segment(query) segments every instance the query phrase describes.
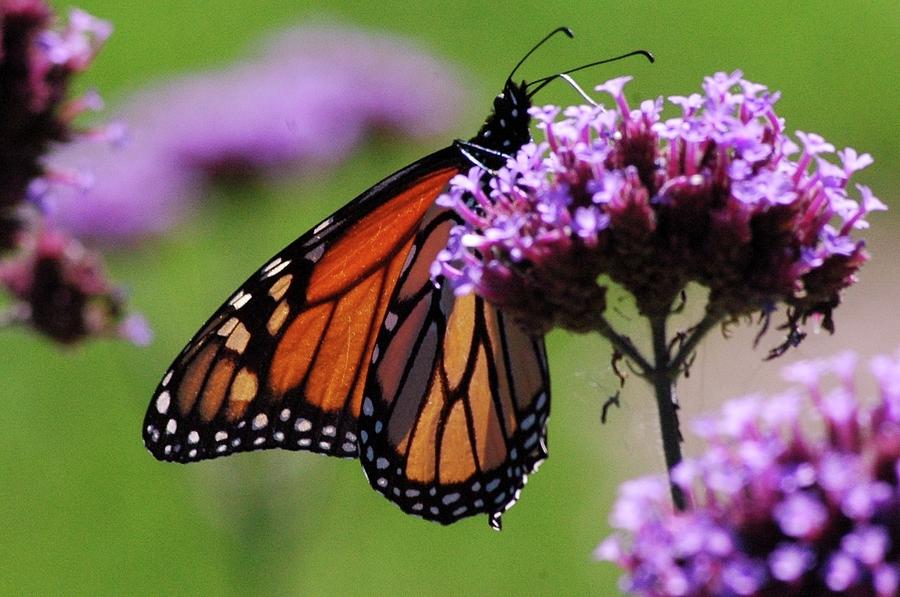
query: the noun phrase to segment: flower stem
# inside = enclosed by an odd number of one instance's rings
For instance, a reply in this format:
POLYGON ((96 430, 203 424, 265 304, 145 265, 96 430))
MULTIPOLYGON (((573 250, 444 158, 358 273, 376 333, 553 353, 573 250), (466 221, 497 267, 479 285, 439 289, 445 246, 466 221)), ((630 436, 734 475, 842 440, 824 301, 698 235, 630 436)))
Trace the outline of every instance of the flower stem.
MULTIPOLYGON (((668 372, 669 377, 674 381, 681 372, 682 367, 694 351, 698 344, 709 331, 722 320, 722 314, 707 311, 703 319, 688 332, 690 332, 687 338, 680 346, 676 354, 669 363, 668 372)), ((663 319, 663 338, 665 335, 664 327, 666 322, 663 319)))
POLYGON ((658 410, 667 470, 670 477, 670 487, 674 505, 679 510, 684 510, 686 506, 685 497, 680 487, 671 481, 671 471, 682 459, 680 443, 682 439, 679 427, 674 387, 678 375, 670 375, 674 364, 674 359, 670 360, 670 355, 666 333, 666 316, 656 316, 650 318, 653 343, 654 367, 647 371, 654 389, 658 410))
POLYGON ((627 336, 622 335, 617 332, 605 318, 601 316, 597 322, 595 329, 599 333, 611 343, 614 349, 633 362, 644 375, 649 375, 653 369, 651 365, 634 345, 627 336))

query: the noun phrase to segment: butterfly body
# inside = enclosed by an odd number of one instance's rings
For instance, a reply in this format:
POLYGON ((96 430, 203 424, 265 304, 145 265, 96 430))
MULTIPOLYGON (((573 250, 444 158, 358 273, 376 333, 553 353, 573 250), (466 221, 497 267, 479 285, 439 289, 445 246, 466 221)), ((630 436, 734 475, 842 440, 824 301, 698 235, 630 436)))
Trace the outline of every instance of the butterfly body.
POLYGON ((498 311, 474 295, 456 297, 448 285, 435 285, 429 275, 431 263, 445 244, 458 216, 434 203, 452 178, 471 167, 473 153, 479 162, 494 168, 530 140, 527 85, 508 81, 477 136, 430 154, 373 186, 272 258, 217 310, 176 359, 156 389, 144 422, 144 444, 157 459, 187 463, 250 450, 281 448, 359 459, 372 486, 407 512, 446 524, 477 513, 488 513, 496 526, 501 513, 514 503, 528 476, 546 457, 546 423, 549 412, 549 383, 543 339, 528 337, 498 311))

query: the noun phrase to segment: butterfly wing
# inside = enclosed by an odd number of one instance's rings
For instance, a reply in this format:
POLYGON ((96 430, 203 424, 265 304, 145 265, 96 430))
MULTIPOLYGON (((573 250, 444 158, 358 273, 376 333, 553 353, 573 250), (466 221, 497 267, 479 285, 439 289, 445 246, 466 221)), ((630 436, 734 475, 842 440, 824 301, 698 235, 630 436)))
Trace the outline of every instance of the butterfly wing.
POLYGON ((459 153, 450 147, 418 161, 377 184, 282 251, 248 279, 192 339, 177 358, 156 389, 144 420, 144 442, 156 459, 189 462, 245 451, 278 447, 348 457, 357 456, 357 421, 369 360, 392 293, 424 215, 451 178, 459 171, 459 153))
POLYGON ((359 421, 360 457, 371 485, 406 512, 445 524, 473 514, 489 513, 493 525, 499 527, 499 515, 515 502, 530 473, 547 457, 546 424, 549 413, 549 381, 543 340, 530 338, 495 308, 474 295, 455 297, 448 284, 438 289, 429 279, 429 267, 445 244, 456 216, 435 206, 427 217, 413 244, 413 251, 400 277, 376 343, 359 421))

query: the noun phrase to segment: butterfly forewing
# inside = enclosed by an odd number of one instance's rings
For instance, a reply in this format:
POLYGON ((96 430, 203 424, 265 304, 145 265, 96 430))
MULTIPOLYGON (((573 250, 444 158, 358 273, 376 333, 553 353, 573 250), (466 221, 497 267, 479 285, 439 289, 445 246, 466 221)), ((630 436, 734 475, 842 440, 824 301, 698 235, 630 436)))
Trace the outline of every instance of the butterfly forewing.
POLYGON ((216 312, 179 355, 158 386, 144 421, 145 446, 159 459, 186 462, 211 458, 240 451, 278 447, 348 457, 357 456, 357 421, 369 361, 393 291, 423 216, 457 170, 457 153, 446 150, 423 159, 367 191, 323 223, 301 237, 262 267, 216 312))
POLYGON ((435 207, 425 219, 386 314, 375 350, 359 421, 360 451, 364 468, 373 487, 400 506, 404 511, 446 524, 474 514, 487 513, 498 523, 500 514, 514 503, 529 474, 546 458, 546 424, 549 413, 549 386, 543 340, 530 338, 501 313, 475 295, 456 297, 448 286, 436 287, 427 273, 437 253, 444 247, 454 219, 450 212, 435 207))

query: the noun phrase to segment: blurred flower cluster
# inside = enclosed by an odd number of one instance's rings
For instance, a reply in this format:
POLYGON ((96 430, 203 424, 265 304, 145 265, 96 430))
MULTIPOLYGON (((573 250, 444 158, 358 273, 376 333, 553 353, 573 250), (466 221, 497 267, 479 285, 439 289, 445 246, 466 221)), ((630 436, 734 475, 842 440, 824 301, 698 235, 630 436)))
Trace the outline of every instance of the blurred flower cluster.
POLYGON ((35 198, 55 177, 68 178, 67 174, 47 169, 41 159, 53 144, 71 143, 83 137, 98 141, 111 139, 117 128, 113 126, 79 129, 73 122, 83 112, 101 107, 98 95, 91 93, 72 99, 67 93, 73 76, 86 70, 111 32, 110 24, 74 9, 65 25, 58 24, 50 8, 41 0, 0 0, 0 252, 0 282, 12 298, 3 316, 3 324, 26 324, 61 343, 73 343, 87 336, 119 336, 140 344, 149 341, 149 330, 139 316, 125 316, 123 294, 106 280, 100 256, 88 250, 76 239, 47 223, 35 198))
POLYGON ((852 174, 872 163, 872 158, 847 147, 830 160, 835 148, 817 135, 798 132, 800 147, 785 134, 784 120, 774 111, 778 95, 736 73, 707 76, 699 93, 668 98, 681 115, 663 120, 664 99, 646 100, 633 110, 622 90, 631 77, 616 78, 596 88, 613 96, 614 108, 592 105, 532 108, 545 139, 525 146, 484 184, 485 172, 477 167, 451 181, 451 190, 438 202, 455 209, 463 220, 433 268, 433 275, 447 278, 459 294, 473 291, 514 314, 523 325, 540 334, 557 324, 580 332, 599 328, 605 305, 605 288, 597 280, 603 274, 633 293, 642 316, 667 317, 687 283, 696 282, 710 289, 707 313, 718 322, 758 313, 768 316, 781 301, 788 306, 789 339, 797 340, 799 324, 815 314, 825 329, 832 330, 831 312, 839 304, 839 292, 854 281, 857 270, 867 258, 863 242, 852 237, 853 230, 867 226, 866 214, 885 207, 865 186, 857 185, 858 199, 851 198, 847 187, 852 174))
POLYGON ((120 148, 84 143, 65 146, 47 158, 58 170, 82 172, 83 185, 57 184, 45 188, 44 201, 54 221, 66 229, 108 244, 126 242, 167 230, 199 203, 204 184, 212 179, 226 182, 302 171, 318 173, 346 159, 371 131, 422 138, 446 131, 457 119, 463 87, 456 79, 451 67, 408 43, 322 22, 285 31, 265 43, 254 56, 216 71, 192 73, 139 92, 126 101, 117 117, 128 124, 128 141, 120 148))
POLYGON ((626 570, 621 589, 638 595, 896 595, 900 589, 900 355, 873 358, 870 367, 881 394, 877 400, 865 400, 856 387, 857 356, 848 352, 830 359, 796 363, 784 369, 785 378, 800 385, 771 398, 754 395, 726 403, 720 415, 699 420, 693 429, 709 444, 702 457, 680 463, 671 474, 673 479, 690 499, 687 511, 674 513, 668 498, 668 484, 661 478, 642 478, 624 484, 610 518, 612 526, 621 530, 604 541, 595 552, 600 559, 614 562, 626 570))
POLYGON ((203 184, 211 178, 228 181, 303 169, 316 171, 345 159, 370 132, 382 130, 408 136, 427 137, 452 125, 461 103, 461 88, 449 67, 405 43, 335 26, 312 25, 281 34, 266 44, 255 58, 215 72, 191 74, 136 94, 125 106, 115 123, 88 128, 75 126, 74 120, 86 111, 102 109, 102 101, 95 92, 69 98, 70 79, 87 69, 113 29, 110 24, 75 9, 62 25, 44 0, 0 0, 0 248, 0 282, 11 298, 0 317, 1 325, 26 324, 61 343, 73 343, 88 337, 116 336, 141 344, 150 341, 150 331, 141 317, 125 313, 125 293, 107 280, 101 256, 82 243, 131 244, 148 235, 165 231, 196 205, 203 184))

